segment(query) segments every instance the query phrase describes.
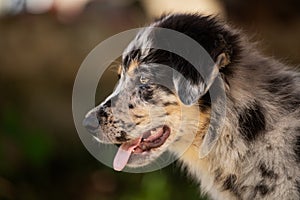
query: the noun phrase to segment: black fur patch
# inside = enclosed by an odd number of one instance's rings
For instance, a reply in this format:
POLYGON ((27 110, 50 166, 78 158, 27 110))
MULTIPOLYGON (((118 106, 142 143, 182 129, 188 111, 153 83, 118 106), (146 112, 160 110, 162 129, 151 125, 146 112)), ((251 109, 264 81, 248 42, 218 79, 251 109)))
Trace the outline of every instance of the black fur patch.
POLYGON ((296 138, 295 145, 294 149, 297 161, 300 162, 300 128, 299 126, 296 130, 297 135, 296 138))
POLYGON ((278 178, 278 174, 277 174, 272 170, 268 169, 265 163, 261 163, 259 167, 261 174, 261 175, 263 178, 276 179, 278 178))
POLYGON ((250 142, 256 139, 265 129, 266 124, 265 123, 265 117, 263 113, 263 108, 257 103, 255 103, 251 108, 247 108, 243 110, 239 116, 239 127, 242 135, 244 139, 250 142))
POLYGON ((126 71, 127 70, 128 70, 130 64, 132 60, 139 60, 141 55, 141 51, 140 49, 137 49, 133 50, 126 55, 123 60, 123 65, 126 71))
POLYGON ((146 84, 144 85, 140 85, 139 88, 139 94, 140 98, 150 103, 154 104, 158 103, 153 99, 153 88, 150 86, 146 84))
POLYGON ((300 197, 300 181, 298 179, 295 184, 295 186, 298 192, 298 193, 300 197))
MULTIPOLYGON (((214 60, 222 53, 228 53, 232 63, 239 59, 240 49, 239 40, 238 36, 229 31, 225 30, 222 23, 218 22, 215 18, 208 16, 203 16, 195 14, 175 14, 177 15, 172 15, 162 21, 157 26, 170 29, 186 34, 198 42, 211 56, 214 60)), ((164 18, 163 16, 160 20, 164 18)))
POLYGON ((261 184, 261 183, 257 185, 254 190, 255 190, 255 194, 259 193, 263 198, 268 192, 269 194, 270 190, 265 184, 261 184))
POLYGON ((199 105, 200 109, 201 112, 204 113, 208 111, 211 107, 211 101, 209 92, 208 92, 203 96, 201 97, 199 105))
POLYGON ((107 112, 105 111, 105 107, 100 107, 99 111, 97 112, 97 116, 100 117, 102 117, 107 118, 108 116, 107 112))
POLYGON ((137 126, 141 124, 141 122, 136 122, 135 125, 137 126))
POLYGON ((223 183, 223 188, 224 190, 228 190, 238 197, 240 197, 239 190, 238 192, 238 187, 237 182, 236 184, 237 179, 236 175, 232 174, 228 175, 223 183))
POLYGON ((118 137, 116 137, 116 140, 120 142, 124 142, 128 140, 126 137, 126 135, 127 135, 125 131, 121 131, 120 133, 122 134, 118 137))
MULTIPOLYGON (((188 80, 190 80, 193 84, 197 84, 198 82, 203 81, 202 77, 194 66, 189 62, 180 56, 174 53, 168 51, 157 49, 150 51, 149 53, 141 62, 146 64, 151 63, 155 63, 164 65, 169 66, 176 70, 177 71, 184 77, 188 80)), ((170 77, 166 77, 166 79, 170 79, 170 77)))
POLYGON ((232 174, 230 174, 225 180, 223 184, 224 191, 225 190, 233 190, 235 186, 236 179, 237 179, 236 175, 232 174))
MULTIPOLYGON (((224 23, 219 22, 216 18, 194 14, 177 14, 173 15, 170 15, 166 18, 163 17, 157 20, 156 26, 158 27, 170 29, 183 33, 195 40, 205 49, 215 62, 220 53, 226 53, 230 60, 229 67, 235 63, 237 63, 240 58, 242 48, 241 48, 239 35, 225 29, 224 23)), ((171 52, 153 48, 149 50, 148 54, 143 57, 140 55, 140 51, 132 51, 126 55, 123 64, 126 68, 131 59, 135 59, 144 64, 153 63, 162 64, 173 68, 194 84, 203 81, 201 76, 195 68, 187 61, 181 57, 171 52)), ((155 34, 153 34, 151 40, 155 47, 156 42, 160 43, 164 41, 168 43, 168 46, 172 45, 172 38, 164 40, 157 39, 155 34)), ((222 69, 222 73, 226 74, 227 67, 222 69)), ((189 46, 186 46, 186 51, 190 52, 191 50, 189 46)), ((199 58, 199 66, 201 66, 203 61, 199 58)))

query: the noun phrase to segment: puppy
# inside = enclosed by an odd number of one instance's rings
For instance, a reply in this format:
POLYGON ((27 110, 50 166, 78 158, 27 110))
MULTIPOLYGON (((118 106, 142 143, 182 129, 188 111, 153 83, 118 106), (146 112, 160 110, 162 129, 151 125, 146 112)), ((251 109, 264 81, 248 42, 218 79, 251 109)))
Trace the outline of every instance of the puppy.
MULTIPOLYGON (((245 199, 296 200, 300 198, 300 74, 294 70, 279 62, 261 55, 240 32, 213 17, 194 14, 174 14, 161 17, 143 31, 140 31, 124 52, 121 66, 119 72, 120 80, 114 92, 102 103, 87 114, 83 124, 92 132, 96 133, 99 141, 120 145, 114 159, 114 170, 121 170, 125 167, 140 167, 153 163, 165 152, 170 152, 176 156, 192 177, 198 181, 203 192, 207 192, 212 199, 221 200, 245 199), (199 66, 195 66, 181 56, 169 51, 148 47, 159 41, 174 44, 174 37, 158 40, 152 28, 161 28, 176 31, 191 38, 203 47, 215 65, 204 65, 199 54, 199 66), (217 79, 216 72, 223 85, 224 97, 212 100, 211 90, 217 79), (171 72, 165 77, 161 66, 167 66, 178 73, 171 72), (205 79, 198 70, 210 68, 210 72, 205 79), (220 124, 215 118, 224 110, 220 124), (167 84, 157 84, 160 77, 167 84)), ((189 54, 198 54, 191 46, 183 45, 181 50, 189 54)))

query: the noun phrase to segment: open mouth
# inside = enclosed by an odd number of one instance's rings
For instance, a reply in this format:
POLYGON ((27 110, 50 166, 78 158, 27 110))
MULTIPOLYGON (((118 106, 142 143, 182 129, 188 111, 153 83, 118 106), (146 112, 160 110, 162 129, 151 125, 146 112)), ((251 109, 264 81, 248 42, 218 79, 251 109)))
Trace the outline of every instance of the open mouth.
POLYGON ((133 154, 140 154, 144 152, 148 152, 163 145, 169 136, 170 134, 170 129, 169 127, 164 125, 150 130, 142 134, 141 137, 129 141, 124 143, 120 146, 116 155, 114 159, 113 166, 116 171, 121 171, 126 165, 132 153, 133 154))

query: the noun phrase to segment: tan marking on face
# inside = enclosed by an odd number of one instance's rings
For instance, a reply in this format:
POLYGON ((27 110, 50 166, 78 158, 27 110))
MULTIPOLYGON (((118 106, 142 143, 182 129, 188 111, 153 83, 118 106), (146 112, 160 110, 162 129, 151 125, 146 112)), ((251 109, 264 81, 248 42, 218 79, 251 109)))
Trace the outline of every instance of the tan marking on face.
POLYGON ((178 103, 178 105, 169 105, 164 107, 164 108, 167 114, 168 112, 168 115, 173 115, 181 112, 181 107, 178 103))
POLYGON ((200 112, 200 116, 198 117, 200 118, 199 123, 199 128, 197 132, 197 136, 196 136, 194 141, 193 144, 194 145, 195 145, 200 148, 201 143, 202 144, 204 137, 205 136, 209 126, 210 120, 210 111, 206 112, 200 112))
MULTIPOLYGON (((195 146, 199 149, 207 132, 210 122, 210 115, 211 109, 208 109, 204 112, 200 111, 202 110, 197 110, 199 109, 198 105, 194 105, 194 106, 197 111, 193 110, 190 110, 190 108, 186 108, 185 105, 181 104, 181 107, 182 105, 184 110, 185 108, 184 114, 186 115, 190 115, 193 120, 193 117, 197 118, 198 116, 198 125, 196 125, 197 129, 196 134, 191 146, 195 146)), ((191 127, 191 130, 190 130, 186 130, 188 135, 188 132, 193 132, 192 128, 193 129, 195 127, 191 127)))
MULTIPOLYGON (((183 128, 183 137, 179 140, 175 142, 173 146, 172 145, 170 150, 181 155, 180 160, 185 161, 185 164, 189 165, 193 165, 194 162, 197 162, 201 168, 207 169, 207 159, 199 159, 199 153, 200 147, 203 142, 203 139, 208 129, 210 120, 210 109, 207 109, 207 111, 203 112, 200 110, 198 105, 186 106, 181 103, 180 102, 180 106, 182 106, 183 114, 186 122, 192 122, 183 128), (187 137, 194 140, 190 141, 187 137), (189 145, 188 147, 187 149, 187 145, 189 145)), ((177 118, 171 117, 171 120, 175 129, 181 122, 181 117, 177 118)), ((199 169, 194 169, 197 170, 199 169)))
MULTIPOLYGON (((209 168, 209 162, 207 158, 205 158, 199 159, 199 150, 208 129, 210 121, 210 110, 209 108, 207 112, 199 112, 199 124, 197 132, 192 143, 184 153, 181 157, 180 160, 184 161, 187 166, 192 167, 192 173, 197 173, 201 171, 199 170, 208 170, 209 168), (197 163, 197 165, 194 164, 197 163)), ((206 179, 206 176, 202 178, 206 179)))
MULTIPOLYGON (((204 137, 205 136, 208 129, 208 127, 210 123, 211 112, 211 108, 208 109, 204 111, 204 112, 200 110, 199 123, 200 123, 199 128, 197 134, 199 135, 201 139, 201 144, 204 137)), ((203 104, 202 100, 199 100, 199 103, 200 105, 203 104)))
POLYGON ((135 108, 131 110, 130 111, 130 115, 131 119, 134 123, 142 125, 145 124, 150 123, 149 113, 147 109, 139 108, 135 107, 137 108, 135 108))
POLYGON ((129 65, 127 72, 128 74, 132 76, 133 74, 134 76, 134 69, 136 69, 139 65, 140 63, 136 60, 132 60, 129 65))
POLYGON ((123 66, 119 65, 117 70, 117 74, 120 75, 121 75, 122 71, 122 67, 123 66))

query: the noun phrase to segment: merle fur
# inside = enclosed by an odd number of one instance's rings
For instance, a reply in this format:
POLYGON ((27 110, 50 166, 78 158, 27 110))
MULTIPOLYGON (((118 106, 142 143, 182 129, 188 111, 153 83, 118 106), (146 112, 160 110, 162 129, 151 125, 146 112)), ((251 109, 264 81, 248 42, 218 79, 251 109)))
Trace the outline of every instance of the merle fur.
POLYGON ((245 108, 240 114, 238 120, 239 118, 239 125, 240 131, 243 137, 248 141, 252 141, 256 139, 260 134, 264 133, 266 127, 265 123, 265 117, 263 113, 264 113, 262 109, 264 109, 257 103, 256 103, 249 108, 245 108))
MULTIPOLYGON (((207 173, 212 176, 214 187, 218 189, 209 191, 217 199, 223 199, 223 195, 228 195, 226 199, 271 199, 279 196, 286 199, 292 198, 300 199, 299 184, 300 176, 299 172, 300 136, 299 126, 300 116, 300 73, 284 64, 264 56, 238 31, 232 29, 224 23, 213 17, 194 14, 174 14, 157 19, 154 26, 175 30, 185 34, 199 43, 209 54, 214 61, 224 52, 229 62, 219 70, 226 86, 227 114, 226 126, 230 132, 220 133, 223 140, 215 145, 217 150, 208 155, 214 158, 208 158, 211 172, 203 171, 199 172, 191 170, 200 182, 202 173, 207 173), (233 158, 231 163, 237 170, 229 169, 222 164, 233 158), (234 139, 228 140, 224 139, 225 135, 229 135, 234 139), (212 193, 218 191, 218 196, 212 193)), ((142 51, 138 49, 128 52, 123 58, 123 66, 127 71, 132 60, 136 60, 140 64, 148 65, 152 63, 164 64, 171 67, 179 72, 194 84, 200 83, 203 79, 194 67, 187 61, 178 55, 162 50, 150 49, 146 55, 142 55, 142 51)), ((211 104, 208 92, 198 100, 201 112, 209 111, 211 104)), ((155 92, 146 86, 140 87, 141 98, 150 102, 155 92)), ((173 91, 156 87, 156 89, 166 90, 166 95, 171 95, 173 91)), ((155 34, 151 42, 156 43, 155 34)), ((186 51, 194 52, 186 46, 186 51)), ((155 105, 160 102, 151 102, 155 105)), ((165 102, 165 106, 170 104, 165 102)))

